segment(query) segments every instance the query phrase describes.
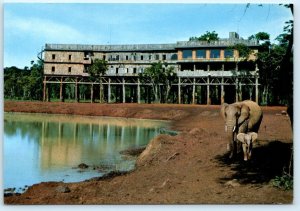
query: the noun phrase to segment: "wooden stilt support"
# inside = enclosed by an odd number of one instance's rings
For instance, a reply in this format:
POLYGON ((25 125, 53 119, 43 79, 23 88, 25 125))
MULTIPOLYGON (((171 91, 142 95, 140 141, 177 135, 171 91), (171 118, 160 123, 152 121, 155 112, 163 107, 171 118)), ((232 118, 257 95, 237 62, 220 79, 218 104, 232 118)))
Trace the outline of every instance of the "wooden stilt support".
POLYGON ((181 79, 182 78, 178 77, 178 104, 181 104, 181 79))
POLYGON ((256 76, 255 81, 255 99, 256 103, 259 103, 259 96, 258 81, 258 76, 256 76))
POLYGON ((210 91, 210 74, 207 78, 207 105, 210 105, 211 104, 210 91))
POLYGON ((61 77, 60 84, 60 101, 63 102, 64 102, 64 90, 63 77, 61 77))
POLYGON ((195 80, 197 79, 193 78, 193 82, 192 93, 192 104, 195 104, 195 80))
POLYGON ((93 84, 91 84, 91 103, 94 103, 94 97, 93 94, 94 96, 93 92, 94 94, 93 88, 93 84))
POLYGON ((109 77, 108 79, 108 103, 111 103, 111 85, 110 82, 111 84, 111 80, 109 77))
POLYGON ((125 78, 122 78, 122 103, 125 103, 126 102, 125 99, 126 101, 125 96, 126 98, 125 93, 126 95, 125 88, 125 78))
POLYGON ((45 75, 43 83, 43 99, 44 103, 46 100, 46 96, 47 86, 47 81, 46 83, 47 79, 45 75))
POLYGON ((236 98, 235 101, 238 102, 239 100, 239 84, 238 86, 239 81, 237 77, 235 83, 235 91, 236 89, 235 98, 236 98))
POLYGON ((222 76, 221 83, 221 104, 225 103, 225 99, 223 98, 225 98, 224 83, 224 79, 222 76))
POLYGON ((140 79, 138 78, 137 92, 137 103, 140 104, 140 95, 141 97, 140 90, 140 79))
POLYGON ((75 101, 78 102, 79 102, 79 95, 78 90, 79 92, 78 87, 78 79, 76 76, 75 83, 75 101))

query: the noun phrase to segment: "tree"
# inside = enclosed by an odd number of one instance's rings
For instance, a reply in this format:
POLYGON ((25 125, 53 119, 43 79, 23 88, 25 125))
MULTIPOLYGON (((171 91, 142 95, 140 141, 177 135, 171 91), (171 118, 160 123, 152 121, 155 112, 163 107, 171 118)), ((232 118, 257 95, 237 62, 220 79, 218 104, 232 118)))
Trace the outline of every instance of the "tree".
POLYGON ((106 72, 108 69, 107 61, 99 59, 95 59, 92 64, 92 65, 88 67, 88 72, 92 81, 99 80, 100 85, 100 89, 99 93, 100 103, 103 103, 104 99, 104 90, 102 82, 102 78, 106 73, 106 72))
POLYGON ((37 63, 31 62, 32 66, 29 68, 25 66, 23 70, 16 67, 8 67, 4 68, 4 97, 12 99, 35 100, 42 100, 43 68, 43 61, 38 61, 37 63))
POLYGON ((144 72, 139 74, 141 81, 145 83, 145 82, 149 81, 151 83, 153 92, 155 98, 155 102, 159 103, 161 100, 162 89, 161 89, 160 85, 163 84, 164 90, 165 100, 163 101, 167 101, 171 89, 171 85, 173 81, 174 81, 176 77, 176 73, 174 71, 174 67, 167 67, 167 65, 162 63, 160 61, 156 63, 152 63, 150 67, 146 68, 144 72))
POLYGON ((215 41, 219 40, 218 34, 214 31, 211 32, 207 31, 205 31, 207 32, 199 37, 191 37, 190 36, 189 41, 205 41, 209 42, 211 41, 215 41))

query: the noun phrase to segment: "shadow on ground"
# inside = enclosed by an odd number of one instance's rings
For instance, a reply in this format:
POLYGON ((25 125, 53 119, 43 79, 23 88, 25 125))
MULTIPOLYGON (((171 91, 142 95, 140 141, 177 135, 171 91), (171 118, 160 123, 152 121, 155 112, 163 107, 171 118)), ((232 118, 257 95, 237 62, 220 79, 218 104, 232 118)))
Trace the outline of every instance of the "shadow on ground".
POLYGON ((230 176, 225 177, 221 178, 219 182, 224 183, 229 180, 238 179, 239 183, 246 184, 258 184, 267 183, 276 176, 281 176, 284 169, 287 170, 290 161, 292 144, 290 143, 285 143, 276 140, 268 143, 268 144, 256 147, 252 151, 252 156, 251 160, 247 161, 243 161, 243 155, 239 154, 237 160, 233 161, 228 158, 228 154, 215 157, 221 166, 230 166, 234 173, 230 176))

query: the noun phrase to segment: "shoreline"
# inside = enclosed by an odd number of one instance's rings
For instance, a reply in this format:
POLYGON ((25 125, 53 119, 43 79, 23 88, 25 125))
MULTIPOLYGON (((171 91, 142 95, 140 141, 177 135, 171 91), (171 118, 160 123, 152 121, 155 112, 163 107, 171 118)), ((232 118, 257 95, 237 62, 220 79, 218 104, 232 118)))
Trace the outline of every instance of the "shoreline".
POLYGON ((266 159, 265 155, 271 150, 283 150, 288 154, 288 148, 292 142, 292 133, 288 117, 279 114, 286 107, 263 107, 264 117, 259 134, 261 140, 254 153, 254 159, 248 164, 258 169, 248 176, 246 172, 240 172, 244 165, 241 161, 231 164, 226 158, 226 143, 223 138, 224 134, 223 130, 224 124, 219 114, 219 106, 163 104, 108 104, 70 103, 18 102, 4 101, 4 111, 21 111, 27 113, 31 111, 47 111, 51 113, 83 115, 84 114, 99 116, 104 114, 114 117, 159 119, 170 121, 170 129, 181 132, 175 136, 163 134, 152 139, 143 152, 138 156, 135 169, 131 172, 102 180, 94 180, 75 183, 45 182, 31 186, 25 193, 15 196, 4 197, 4 204, 204 204, 234 204, 238 203, 255 204, 277 203, 290 204, 293 200, 293 191, 284 191, 273 187, 269 181, 282 171, 281 166, 276 166, 277 158, 272 156, 266 159), (60 187, 66 187, 71 191, 67 193, 59 192, 60 187), (273 168, 265 172, 265 166, 273 168), (242 173, 243 177, 237 176, 242 173), (237 181, 236 185, 232 181, 237 181))

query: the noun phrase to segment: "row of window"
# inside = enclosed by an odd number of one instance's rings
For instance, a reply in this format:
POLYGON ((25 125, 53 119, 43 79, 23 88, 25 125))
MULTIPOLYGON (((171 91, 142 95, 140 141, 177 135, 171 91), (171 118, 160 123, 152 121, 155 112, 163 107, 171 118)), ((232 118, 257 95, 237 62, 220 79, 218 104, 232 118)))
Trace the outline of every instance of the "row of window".
MULTIPOLYGON (((166 60, 167 60, 167 56, 168 55, 164 54, 160 56, 159 54, 154 54, 156 55, 147 55, 149 56, 143 55, 138 56, 136 55, 126 55, 121 59, 120 55, 110 55, 110 58, 109 56, 108 61, 118 61, 123 59, 128 60, 133 60, 135 61, 139 59, 140 60, 153 60, 153 57, 156 60, 161 60, 159 59, 166 60)), ((177 60, 177 54, 173 54, 171 57, 171 60, 177 60)), ((72 55, 70 53, 68 56, 69 61, 73 60, 72 59, 72 55)), ((86 53, 84 58, 85 60, 89 58, 92 55, 86 55, 86 53)), ((55 60, 56 58, 56 54, 52 54, 52 60, 55 60)), ((106 60, 106 55, 103 55, 102 59, 105 60, 106 60)))
MULTIPOLYGON (((52 54, 52 60, 55 60, 56 58, 56 54, 52 54)), ((69 61, 70 60, 72 59, 72 55, 70 53, 68 56, 69 61)))
MULTIPOLYGON (((160 55, 158 54, 152 55, 148 55, 148 58, 144 55, 140 55, 138 59, 137 55, 134 54, 129 57, 129 55, 125 55, 125 60, 130 60, 130 59, 135 61, 139 59, 139 60, 143 61, 144 60, 152 60, 153 58, 156 60, 160 60, 160 55)), ((221 50, 219 49, 213 49, 209 51, 209 58, 220 58, 220 54, 221 50)), ((182 53, 182 58, 185 59, 190 59, 192 58, 193 50, 183 50, 182 53)), ((233 50, 228 49, 224 49, 224 58, 233 58, 234 52, 233 54, 233 50)), ((196 58, 206 58, 206 50, 196 50, 196 58)), ((121 60, 120 55, 110 55, 110 56, 107 61, 117 61, 121 60)), ((162 53, 161 57, 162 61, 167 59, 167 55, 162 53)), ((177 54, 173 54, 171 57, 171 60, 177 60, 177 54)), ((71 61, 73 55, 69 54, 68 57, 69 61, 71 61)), ((52 60, 55 60, 56 56, 55 54, 52 54, 52 60)), ((84 59, 88 59, 88 57, 86 57, 91 55, 85 55, 84 59)), ((106 55, 103 55, 103 60, 106 60, 106 55)))
MULTIPOLYGON (((51 68, 51 72, 54 73, 55 71, 55 66, 52 66, 51 68)), ((68 72, 71 73, 72 68, 70 67, 68 67, 68 72)))
MULTIPOLYGON (((209 58, 220 58, 220 54, 221 50, 219 49, 213 49, 209 51, 209 58)), ((185 59, 190 59, 192 58, 193 50, 183 50, 182 53, 182 58, 185 59)), ((206 55, 206 50, 196 50, 196 58, 207 58, 206 55)), ((224 52, 224 58, 233 58, 234 52, 233 54, 233 50, 227 49, 225 49, 224 52)))

